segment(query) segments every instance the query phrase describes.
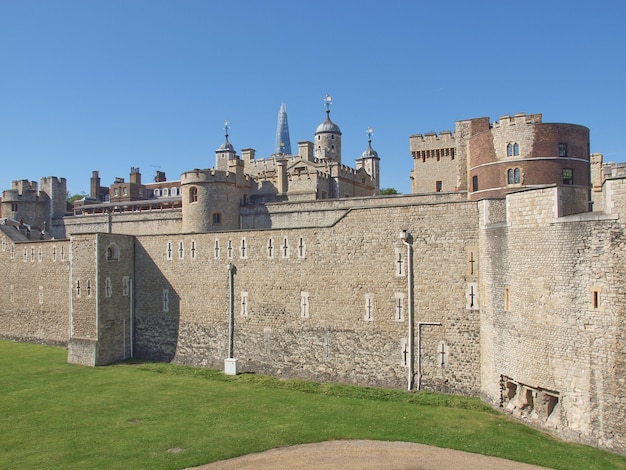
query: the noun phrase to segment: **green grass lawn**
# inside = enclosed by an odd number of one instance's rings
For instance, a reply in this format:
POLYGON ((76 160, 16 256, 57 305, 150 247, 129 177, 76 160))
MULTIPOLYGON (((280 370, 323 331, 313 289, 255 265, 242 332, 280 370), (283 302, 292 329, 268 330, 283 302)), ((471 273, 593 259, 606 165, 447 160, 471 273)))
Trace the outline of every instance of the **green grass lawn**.
POLYGON ((626 458, 585 446, 565 443, 522 425, 491 409, 476 399, 455 396, 317 383, 246 374, 231 377, 214 370, 196 369, 168 364, 124 364, 95 368, 66 364, 67 352, 61 348, 0 341, 0 469, 71 468, 108 469, 180 469, 281 446, 337 439, 366 439, 415 442, 479 453, 560 469, 626 469, 626 458))

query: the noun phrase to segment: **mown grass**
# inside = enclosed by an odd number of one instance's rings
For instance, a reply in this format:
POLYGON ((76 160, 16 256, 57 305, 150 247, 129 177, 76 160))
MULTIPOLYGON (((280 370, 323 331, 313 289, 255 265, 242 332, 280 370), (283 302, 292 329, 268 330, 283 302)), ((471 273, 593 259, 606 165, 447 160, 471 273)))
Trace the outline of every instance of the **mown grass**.
POLYGON ((558 469, 626 469, 626 458, 589 447, 562 442, 501 415, 476 399, 429 393, 418 393, 291 380, 248 374, 227 377, 219 371, 153 363, 126 363, 96 368, 66 364, 67 351, 60 348, 0 341, 0 468, 180 469, 281 446, 337 439, 366 439, 415 442, 495 456, 558 469))

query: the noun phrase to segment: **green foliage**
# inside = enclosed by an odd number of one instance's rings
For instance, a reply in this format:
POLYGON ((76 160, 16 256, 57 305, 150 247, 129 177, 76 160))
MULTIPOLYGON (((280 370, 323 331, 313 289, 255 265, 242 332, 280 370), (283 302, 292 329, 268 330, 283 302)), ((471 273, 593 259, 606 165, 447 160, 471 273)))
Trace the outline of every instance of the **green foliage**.
POLYGON ((67 197, 67 201, 70 203, 72 203, 78 200, 80 200, 88 196, 84 191, 81 191, 81 192, 77 194, 71 195, 68 192, 67 197))
POLYGON ((397 190, 394 188, 381 188, 379 191, 379 195, 392 195, 399 194, 397 190))
POLYGON ((429 393, 409 393, 402 391, 276 378, 249 373, 226 377, 221 371, 168 364, 131 361, 110 366, 93 368, 67 364, 67 351, 61 348, 0 341, 0 405, 2 424, 0 428, 0 468, 93 468, 122 469, 135 468, 172 469, 189 467, 281 446, 337 439, 366 439, 416 442, 489 455, 560 469, 626 469, 626 458, 589 447, 561 442, 496 412, 475 398, 429 393))

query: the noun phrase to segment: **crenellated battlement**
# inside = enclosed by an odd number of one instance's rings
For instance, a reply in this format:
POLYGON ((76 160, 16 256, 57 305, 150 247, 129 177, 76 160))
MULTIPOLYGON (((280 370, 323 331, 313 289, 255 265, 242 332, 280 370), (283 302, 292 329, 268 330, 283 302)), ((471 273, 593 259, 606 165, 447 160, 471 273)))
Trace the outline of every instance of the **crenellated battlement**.
POLYGON ((438 135, 436 132, 429 132, 423 135, 421 134, 415 134, 410 136, 411 144, 419 145, 422 144, 426 146, 439 145, 446 143, 454 142, 455 135, 453 131, 447 130, 441 130, 438 135))
MULTIPOLYGON (((212 183, 219 183, 236 184, 238 180, 238 172, 218 170, 214 168, 208 169, 196 169, 185 172, 181 175, 181 185, 189 184, 212 183)), ((247 175, 239 175, 239 178, 243 178, 243 181, 250 181, 250 177, 247 175)))
POLYGON ((508 115, 504 115, 500 117, 500 121, 494 121, 491 126, 495 128, 507 126, 529 124, 538 124, 542 122, 542 114, 540 113, 527 115, 526 113, 518 113, 512 116, 508 115))

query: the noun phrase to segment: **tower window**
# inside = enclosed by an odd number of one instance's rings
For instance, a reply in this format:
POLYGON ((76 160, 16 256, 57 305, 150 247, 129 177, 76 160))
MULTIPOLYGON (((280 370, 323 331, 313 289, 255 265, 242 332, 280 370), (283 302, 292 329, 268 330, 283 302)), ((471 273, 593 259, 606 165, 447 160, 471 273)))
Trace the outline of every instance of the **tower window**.
POLYGON ((442 181, 436 181, 436 192, 442 192, 442 181))
POLYGON ((573 169, 569 168, 565 168, 562 170, 562 174, 563 184, 569 185, 573 185, 573 169))
POLYGON ((559 143, 559 157, 567 157, 568 151, 567 147, 567 143, 559 143))
POLYGON ((521 173, 519 168, 516 168, 512 169, 508 169, 507 174, 507 180, 509 185, 515 184, 519 184, 521 180, 521 173))
POLYGON ((478 183, 478 176, 476 175, 472 177, 472 191, 474 192, 478 191, 479 188, 478 183))
POLYGON ((214 212, 212 215, 212 223, 215 224, 221 224, 221 214, 218 212, 214 212))
POLYGON ((189 199, 191 203, 197 202, 198 200, 198 191, 197 187, 191 187, 189 191, 189 199))

